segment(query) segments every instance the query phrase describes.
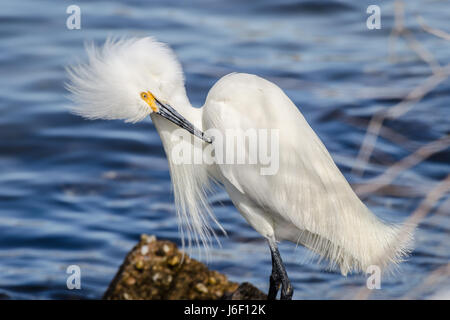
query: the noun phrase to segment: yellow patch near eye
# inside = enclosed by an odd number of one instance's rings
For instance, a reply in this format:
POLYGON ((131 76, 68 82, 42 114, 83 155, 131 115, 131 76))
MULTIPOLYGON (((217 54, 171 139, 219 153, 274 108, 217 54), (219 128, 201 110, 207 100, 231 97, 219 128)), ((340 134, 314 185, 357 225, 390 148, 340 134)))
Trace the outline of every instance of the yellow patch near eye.
POLYGON ((158 112, 159 110, 158 106, 157 106, 155 98, 150 91, 146 91, 148 92, 141 92, 140 95, 143 100, 147 103, 152 110, 154 112, 158 112))

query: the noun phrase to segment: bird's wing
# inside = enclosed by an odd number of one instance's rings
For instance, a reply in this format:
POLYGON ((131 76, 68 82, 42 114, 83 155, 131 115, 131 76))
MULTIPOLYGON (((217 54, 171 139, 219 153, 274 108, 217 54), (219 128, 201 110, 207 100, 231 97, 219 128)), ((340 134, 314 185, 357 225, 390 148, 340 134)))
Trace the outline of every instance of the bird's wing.
MULTIPOLYGON (((322 211, 328 202, 325 198, 334 197, 336 193, 351 190, 347 182, 335 165, 327 150, 296 107, 279 88, 270 82, 259 77, 245 74, 234 74, 224 77, 213 87, 208 95, 203 114, 204 129, 217 129, 224 137, 223 156, 223 164, 218 165, 221 174, 237 189, 262 207, 273 210, 300 228, 314 229, 313 217, 302 222, 300 218, 309 215, 316 216, 315 211, 322 211), (226 158, 231 152, 227 148, 227 143, 232 141, 237 142, 233 134, 243 133, 247 142, 244 148, 239 149, 245 154, 245 164, 228 163, 226 158), (258 160, 256 164, 248 164, 251 156, 249 145, 252 133, 257 134, 258 160), (294 203, 300 207, 290 208, 294 203)), ((233 160, 237 161, 237 146, 236 146, 233 160)))
MULTIPOLYGON (((378 259, 392 246, 391 242, 397 233, 397 227, 385 224, 373 215, 354 193, 347 181, 335 164, 328 151, 297 108, 281 89, 272 83, 256 76, 244 74, 234 74, 222 78, 209 92, 204 108, 203 117, 204 129, 214 128, 225 136, 224 141, 235 139, 228 134, 236 130, 246 133, 253 131, 262 132, 266 131, 269 149, 266 153, 260 142, 264 136, 258 135, 258 164, 248 164, 251 154, 248 144, 243 148, 245 155, 245 164, 217 164, 224 183, 233 185, 252 205, 269 214, 272 219, 276 237, 301 243, 335 263, 340 264, 343 274, 352 269, 360 269, 378 259), (261 160, 272 160, 269 164, 262 164, 261 160)), ((393 260, 403 253, 404 244, 393 249, 389 259, 393 260)), ((225 154, 230 152, 224 146, 225 154)))

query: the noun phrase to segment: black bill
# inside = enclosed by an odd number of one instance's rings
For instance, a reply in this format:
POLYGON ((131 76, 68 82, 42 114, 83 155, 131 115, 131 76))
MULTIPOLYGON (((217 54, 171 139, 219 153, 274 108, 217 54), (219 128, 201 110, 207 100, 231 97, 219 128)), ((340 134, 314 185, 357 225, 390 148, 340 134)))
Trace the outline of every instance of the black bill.
POLYGON ((190 122, 169 105, 161 103, 155 96, 155 100, 158 105, 159 109, 156 113, 160 115, 170 121, 182 128, 186 130, 195 136, 199 138, 208 143, 212 143, 211 138, 207 137, 204 132, 198 129, 190 122))

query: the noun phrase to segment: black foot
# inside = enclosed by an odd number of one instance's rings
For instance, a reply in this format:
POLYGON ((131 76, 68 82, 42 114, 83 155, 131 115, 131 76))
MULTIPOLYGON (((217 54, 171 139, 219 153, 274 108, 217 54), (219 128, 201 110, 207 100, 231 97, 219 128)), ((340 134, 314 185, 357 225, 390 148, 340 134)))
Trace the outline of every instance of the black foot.
POLYGON ((281 284, 281 293, 280 300, 291 300, 293 293, 293 288, 291 284, 286 271, 276 244, 275 240, 269 239, 268 241, 271 252, 272 260, 272 272, 270 278, 270 285, 268 295, 268 300, 275 300, 281 284))
POLYGON ((288 281, 287 284, 283 285, 282 287, 280 300, 292 300, 293 292, 293 288, 291 284, 288 279, 288 281))

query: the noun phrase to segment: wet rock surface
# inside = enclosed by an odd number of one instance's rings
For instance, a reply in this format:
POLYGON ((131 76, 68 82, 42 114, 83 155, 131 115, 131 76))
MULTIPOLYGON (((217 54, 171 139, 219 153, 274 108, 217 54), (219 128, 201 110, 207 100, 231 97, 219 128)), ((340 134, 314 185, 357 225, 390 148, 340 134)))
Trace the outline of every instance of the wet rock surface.
POLYGON ((267 299, 267 296, 254 286, 248 283, 239 284, 229 281, 226 276, 216 271, 209 270, 204 264, 197 261, 182 253, 173 242, 162 240, 157 240, 154 236, 142 235, 139 243, 129 252, 119 270, 102 298, 110 300, 132 300, 136 299, 155 300, 162 299, 173 300, 182 299, 205 300, 209 299, 214 300, 220 299, 231 300, 254 300, 267 299))

